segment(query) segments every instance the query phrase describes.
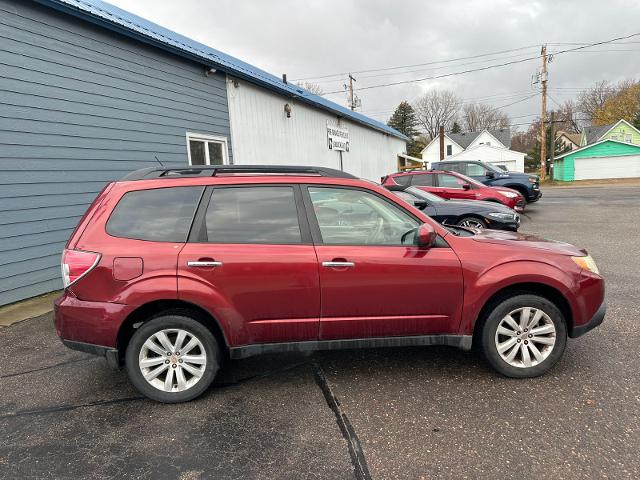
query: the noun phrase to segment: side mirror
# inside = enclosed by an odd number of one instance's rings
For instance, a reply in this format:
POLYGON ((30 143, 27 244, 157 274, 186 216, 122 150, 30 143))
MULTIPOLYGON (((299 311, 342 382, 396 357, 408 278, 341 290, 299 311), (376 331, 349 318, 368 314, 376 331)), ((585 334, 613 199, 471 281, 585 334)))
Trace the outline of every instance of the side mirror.
POLYGON ((429 224, 426 223, 419 226, 417 231, 416 240, 415 239, 416 245, 422 248, 428 248, 432 247, 435 243, 437 238, 437 234, 434 228, 429 224))
POLYGON ((466 183, 462 184, 463 191, 464 190, 470 190, 471 186, 469 183, 466 183))
POLYGON ((492 172, 487 172, 486 174, 486 178, 491 179, 495 178, 495 174, 492 172))
POLYGON ((414 202, 414 206, 419 209, 422 210, 428 206, 428 202, 425 200, 415 200, 414 202))

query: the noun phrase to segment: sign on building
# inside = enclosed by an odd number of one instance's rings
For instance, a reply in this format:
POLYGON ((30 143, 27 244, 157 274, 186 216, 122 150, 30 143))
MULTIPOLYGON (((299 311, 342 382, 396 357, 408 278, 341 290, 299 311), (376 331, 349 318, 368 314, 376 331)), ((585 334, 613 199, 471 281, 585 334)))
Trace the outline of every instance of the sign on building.
POLYGON ((327 131, 328 147, 330 150, 343 151, 349 152, 349 134, 348 129, 327 122, 327 131))

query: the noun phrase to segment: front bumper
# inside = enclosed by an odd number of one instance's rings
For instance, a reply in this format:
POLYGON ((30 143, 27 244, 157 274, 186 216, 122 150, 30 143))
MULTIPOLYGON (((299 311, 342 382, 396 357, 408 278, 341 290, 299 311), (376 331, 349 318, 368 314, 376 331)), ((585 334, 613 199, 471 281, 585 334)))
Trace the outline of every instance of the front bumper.
POLYGON ((500 221, 494 220, 496 219, 485 218, 485 222, 487 223, 487 228, 495 230, 500 230, 516 232, 520 226, 520 219, 519 214, 515 221, 510 221, 506 222, 500 221))
POLYGON ((606 313, 606 302, 603 301, 601 305, 596 312, 588 322, 582 325, 574 326, 570 329, 569 336, 571 338, 576 338, 581 336, 600 325, 602 323, 606 313))
POLYGON ((542 192, 539 187, 540 186, 535 186, 528 192, 528 196, 527 200, 530 204, 531 203, 538 201, 542 196, 542 192))

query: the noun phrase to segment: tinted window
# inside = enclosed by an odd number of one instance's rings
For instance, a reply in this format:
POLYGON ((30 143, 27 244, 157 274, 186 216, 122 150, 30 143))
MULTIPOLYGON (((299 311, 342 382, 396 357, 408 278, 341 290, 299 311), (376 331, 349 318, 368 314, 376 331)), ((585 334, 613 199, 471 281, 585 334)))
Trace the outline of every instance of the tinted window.
POLYGON ((371 245, 405 245, 414 243, 414 234, 419 222, 401 209, 390 202, 371 193, 355 189, 320 187, 309 187, 309 191, 324 244, 371 245))
POLYGON ((457 177, 452 175, 442 174, 438 174, 438 181, 439 187, 444 188, 457 188, 462 189, 462 185, 467 182, 457 177))
POLYGON ((400 185, 405 185, 403 186, 409 185, 411 179, 411 175, 403 175, 399 176, 394 176, 393 178, 394 182, 400 185))
POLYGON ((205 216, 207 241, 219 243, 265 243, 276 244, 301 243, 301 236, 293 188, 285 185, 275 187, 246 187, 216 188, 213 192, 205 216))
POLYGON ((411 183, 412 185, 423 186, 432 186, 433 184, 433 176, 430 174, 416 174, 411 176, 412 178, 411 183))
POLYGON ((193 216, 204 187, 175 187, 127 192, 121 199, 114 210, 107 224, 106 229, 109 234, 118 237, 153 241, 172 242, 182 242, 186 240, 193 216))

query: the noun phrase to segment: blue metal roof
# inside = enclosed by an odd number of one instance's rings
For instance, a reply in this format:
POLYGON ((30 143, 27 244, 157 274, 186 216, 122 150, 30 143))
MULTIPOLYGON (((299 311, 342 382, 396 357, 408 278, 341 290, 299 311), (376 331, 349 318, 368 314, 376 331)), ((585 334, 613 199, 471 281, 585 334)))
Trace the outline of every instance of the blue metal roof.
POLYGON ((295 97, 300 101, 332 112, 337 115, 405 140, 410 140, 406 136, 385 124, 330 101, 293 84, 286 84, 278 77, 240 60, 153 23, 101 0, 35 0, 39 3, 81 18, 128 36, 221 70, 240 78, 282 94, 295 97))

